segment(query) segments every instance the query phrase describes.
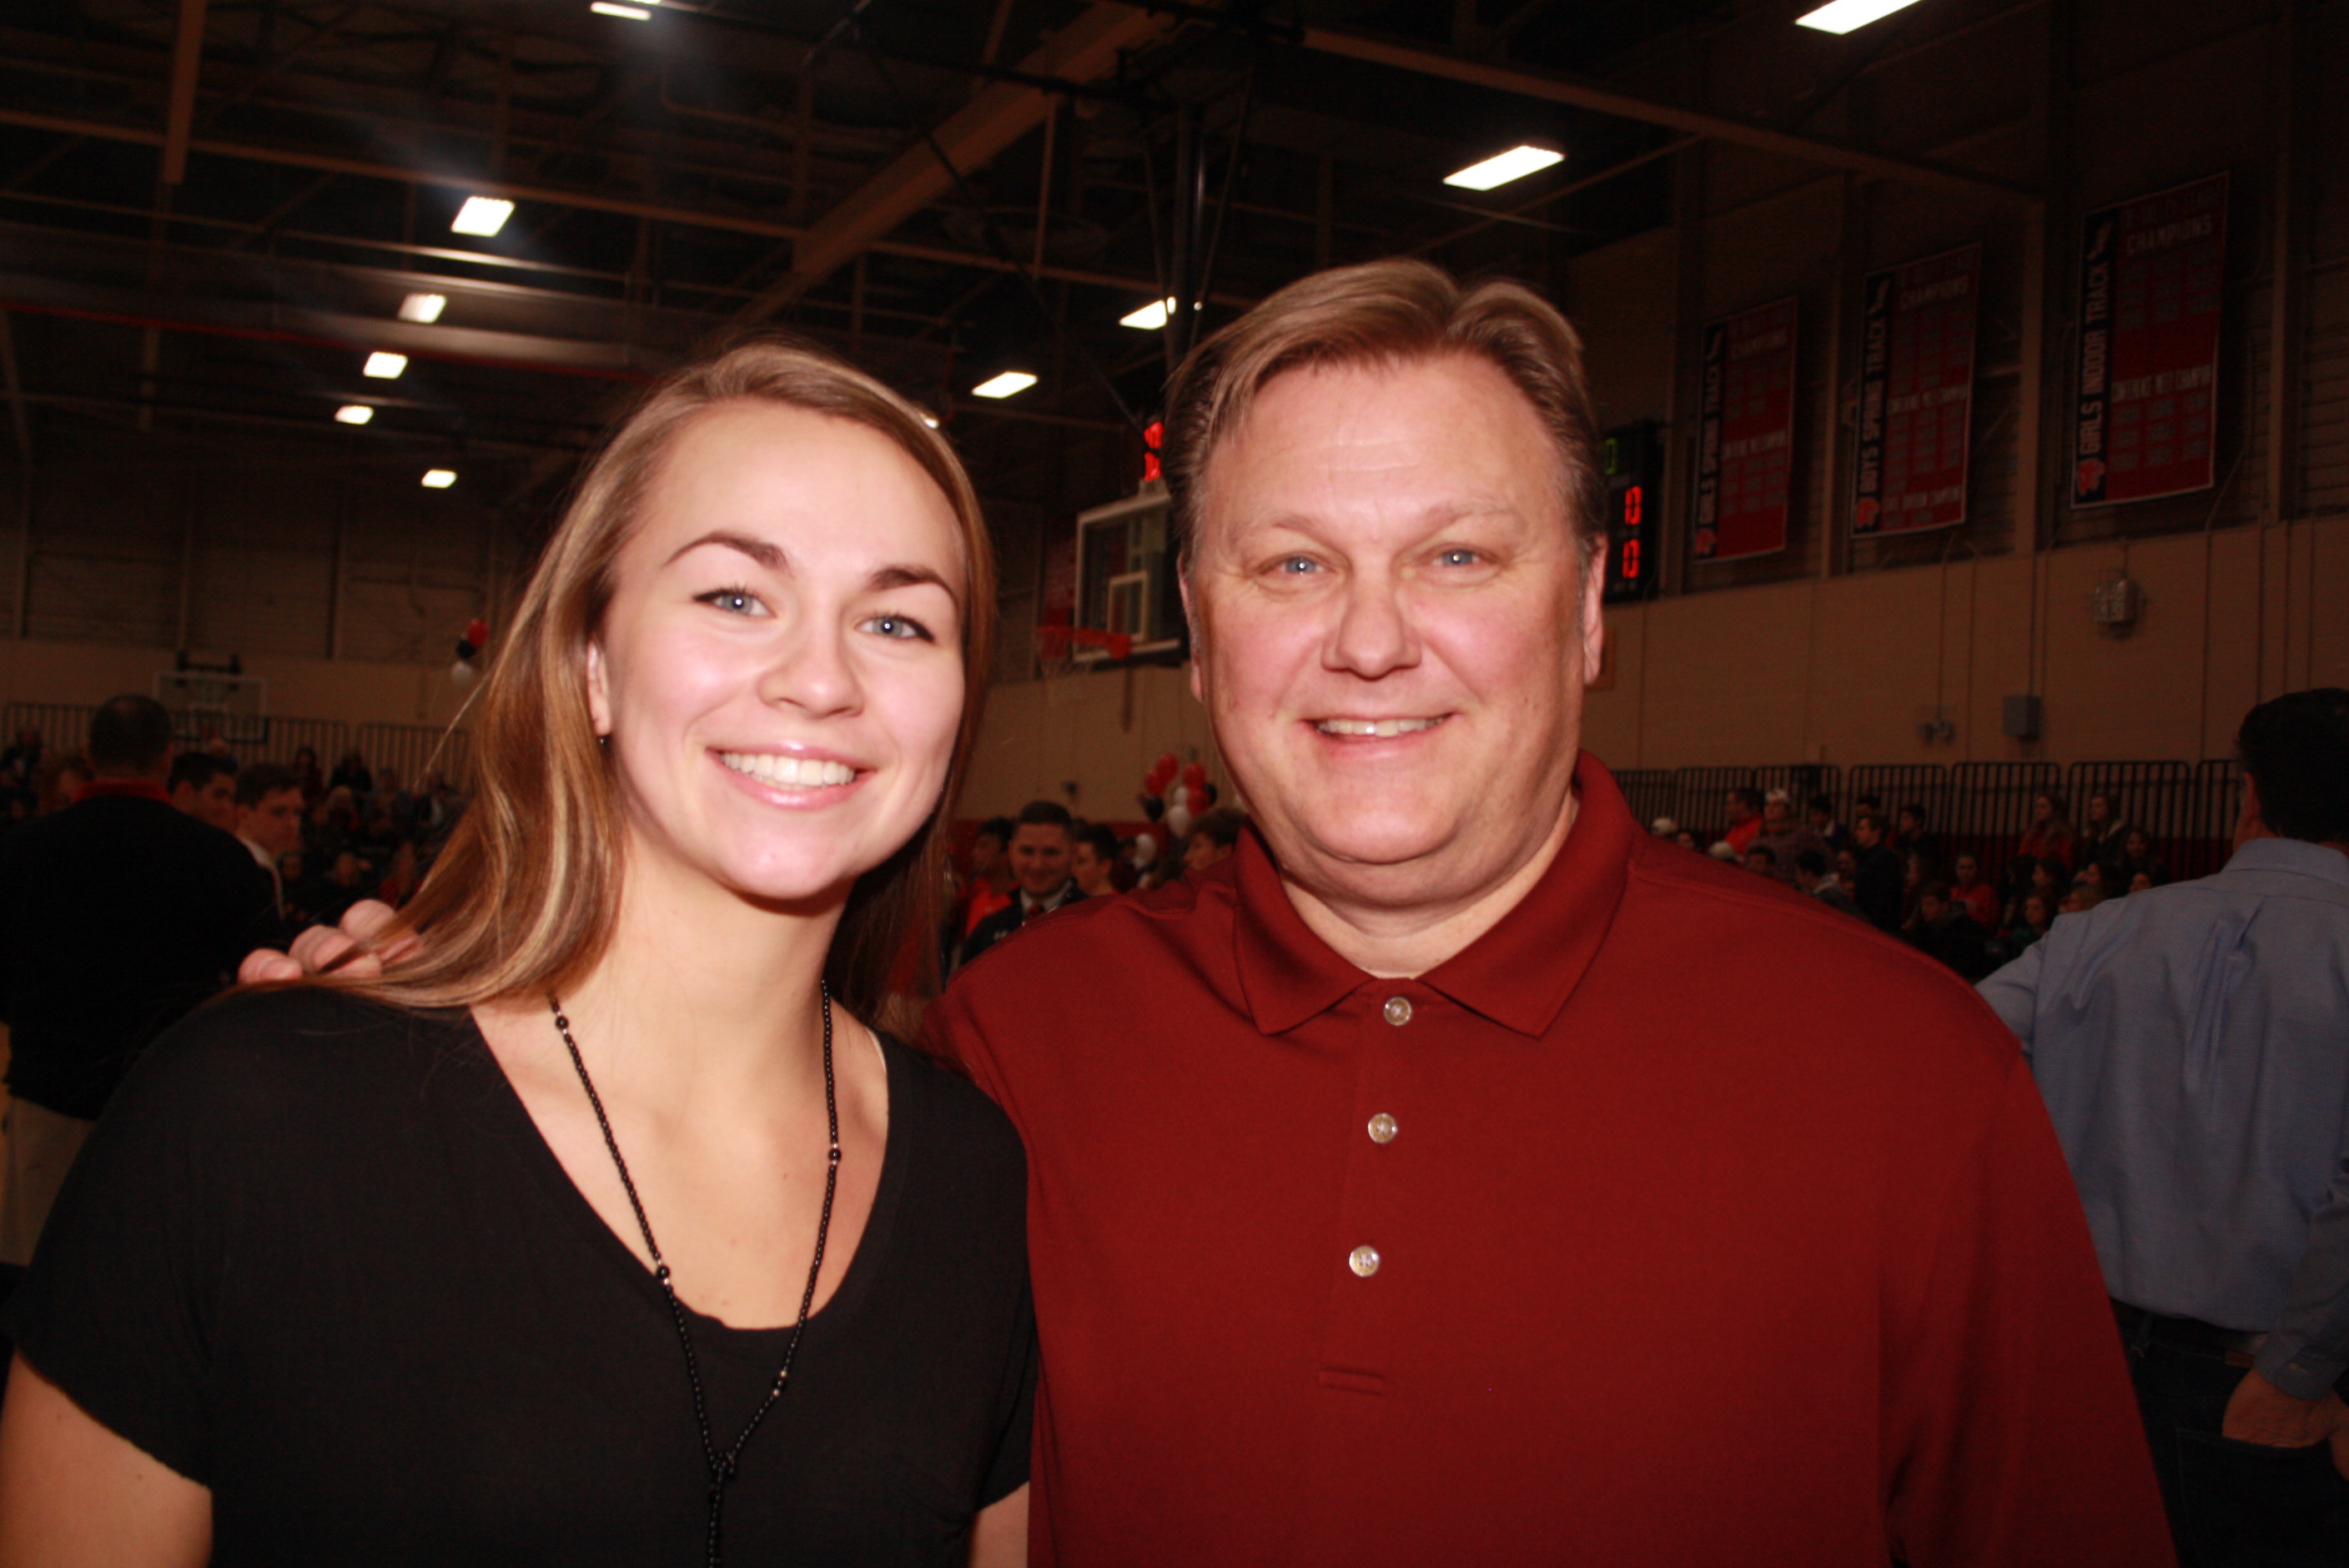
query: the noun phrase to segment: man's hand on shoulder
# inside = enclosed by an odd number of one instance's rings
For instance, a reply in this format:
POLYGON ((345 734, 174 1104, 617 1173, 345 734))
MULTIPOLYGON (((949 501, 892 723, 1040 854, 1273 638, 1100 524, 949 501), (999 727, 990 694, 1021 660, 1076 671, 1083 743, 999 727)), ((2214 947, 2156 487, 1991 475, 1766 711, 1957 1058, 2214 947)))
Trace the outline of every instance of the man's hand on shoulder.
MULTIPOLYGON (((311 926, 295 938, 289 954, 264 948, 249 953, 239 965, 238 979, 246 984, 298 980, 322 973, 346 953, 376 938, 394 918, 394 909, 376 900, 363 900, 351 906, 337 927, 311 926)), ((335 972, 360 979, 379 977, 385 954, 365 954, 335 972)), ((396 957, 409 950, 412 937, 388 954, 396 957)))
POLYGON ((2314 1399, 2301 1399, 2286 1393, 2255 1369, 2248 1371, 2231 1396, 2222 1422, 2222 1435, 2228 1439, 2280 1448, 2303 1448, 2329 1441, 2335 1467, 2349 1478, 2349 1407, 2332 1390, 2314 1399))

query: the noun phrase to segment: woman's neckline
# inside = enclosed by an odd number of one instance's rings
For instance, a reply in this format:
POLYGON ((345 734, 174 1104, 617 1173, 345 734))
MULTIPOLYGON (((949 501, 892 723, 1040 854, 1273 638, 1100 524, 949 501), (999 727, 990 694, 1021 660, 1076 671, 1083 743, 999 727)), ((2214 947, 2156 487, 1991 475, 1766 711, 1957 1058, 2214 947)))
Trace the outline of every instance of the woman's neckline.
MULTIPOLYGON (((470 1047, 480 1053, 495 1076, 498 1115, 519 1123, 513 1141, 529 1177, 545 1192, 553 1215, 625 1279, 629 1290, 666 1315, 666 1299, 654 1274, 583 1194, 551 1146, 468 1008, 458 1012, 470 1047)), ((888 1112, 880 1174, 871 1208, 847 1267, 832 1294, 807 1319, 809 1331, 852 1318, 861 1308, 885 1256, 908 1162, 906 1048, 871 1030, 885 1067, 888 1112)), ((756 1353, 756 1346, 791 1335, 792 1323, 742 1327, 698 1310, 680 1295, 678 1300, 698 1336, 709 1336, 714 1348, 756 1353)))

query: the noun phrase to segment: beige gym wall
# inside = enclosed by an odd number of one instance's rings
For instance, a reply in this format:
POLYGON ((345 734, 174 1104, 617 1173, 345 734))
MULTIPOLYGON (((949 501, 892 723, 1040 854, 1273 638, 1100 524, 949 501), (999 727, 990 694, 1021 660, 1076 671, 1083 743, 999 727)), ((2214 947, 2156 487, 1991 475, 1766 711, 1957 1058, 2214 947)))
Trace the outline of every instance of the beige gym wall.
POLYGON ((1610 613, 1611 683, 1589 696, 1584 732, 1591 748, 1616 767, 1994 760, 2193 759, 2227 755, 2241 713, 2261 697, 2312 685, 2349 685, 2349 517, 2266 529, 2248 528, 2092 545, 1671 598, 1610 613), (2141 619, 2126 636, 2099 630, 2089 614, 2091 588, 2123 566, 2145 589, 2141 619), (2001 699, 2030 689, 2034 661, 2044 709, 2041 739, 2017 742, 2001 734, 2001 699), (1955 727, 1950 738, 1922 739, 1918 727, 1940 716, 1955 727))

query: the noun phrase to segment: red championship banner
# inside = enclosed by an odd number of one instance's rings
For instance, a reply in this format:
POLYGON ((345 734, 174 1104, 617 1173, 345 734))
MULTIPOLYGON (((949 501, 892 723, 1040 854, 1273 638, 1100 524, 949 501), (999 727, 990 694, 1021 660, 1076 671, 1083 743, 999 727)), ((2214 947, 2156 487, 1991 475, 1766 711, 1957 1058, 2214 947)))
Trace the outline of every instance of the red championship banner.
POLYGON ((1723 561, 1777 552, 1786 546, 1794 427, 1797 302, 1790 298, 1710 324, 1704 327, 1693 550, 1695 559, 1723 561))
POLYGON ((2085 220, 2080 304, 2080 353, 2072 501, 2080 507, 2147 500, 2209 489, 2216 480, 2214 439, 2229 190, 2228 175, 2220 175, 2095 211, 2085 220))
POLYGON ((1868 275, 1865 283, 1859 423, 1852 531, 1856 536, 1892 535, 1951 527, 1965 521, 1982 253, 1977 244, 1868 275))

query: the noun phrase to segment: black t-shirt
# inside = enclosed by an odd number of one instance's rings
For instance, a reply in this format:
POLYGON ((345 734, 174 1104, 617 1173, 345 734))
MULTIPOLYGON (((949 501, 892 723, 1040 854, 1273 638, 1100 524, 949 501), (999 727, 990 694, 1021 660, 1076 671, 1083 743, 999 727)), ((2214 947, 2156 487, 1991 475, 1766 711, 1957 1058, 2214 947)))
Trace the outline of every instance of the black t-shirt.
MULTIPOLYGON (((27 1359, 98 1421, 213 1492, 214 1563, 688 1564, 704 1561, 707 1479, 674 1327, 656 1282, 574 1188, 465 1013, 403 1013, 319 988, 228 999, 186 1020, 148 1051, 100 1122, 61 1194, 27 1281, 0 1317, 27 1359)), ((1007 1119, 978 1090, 893 1041, 886 1045, 890 1111, 884 1169, 867 1228, 836 1294, 809 1323, 787 1392, 749 1443, 724 1511, 729 1563, 877 1564, 961 1562, 973 1513, 1027 1479, 1036 1352, 1025 1255, 1023 1151, 1007 1119)), ((694 1314, 690 1326, 719 1442, 730 1442, 774 1376, 790 1328, 740 1330, 694 1314)))
POLYGON ((170 1025, 226 984, 244 953, 275 937, 272 879, 234 836, 179 811, 162 799, 110 794, 12 829, 0 845, 0 1009, 13 1034, 7 1078, 13 1094, 66 1116, 96 1119, 140 1049, 170 1025))

